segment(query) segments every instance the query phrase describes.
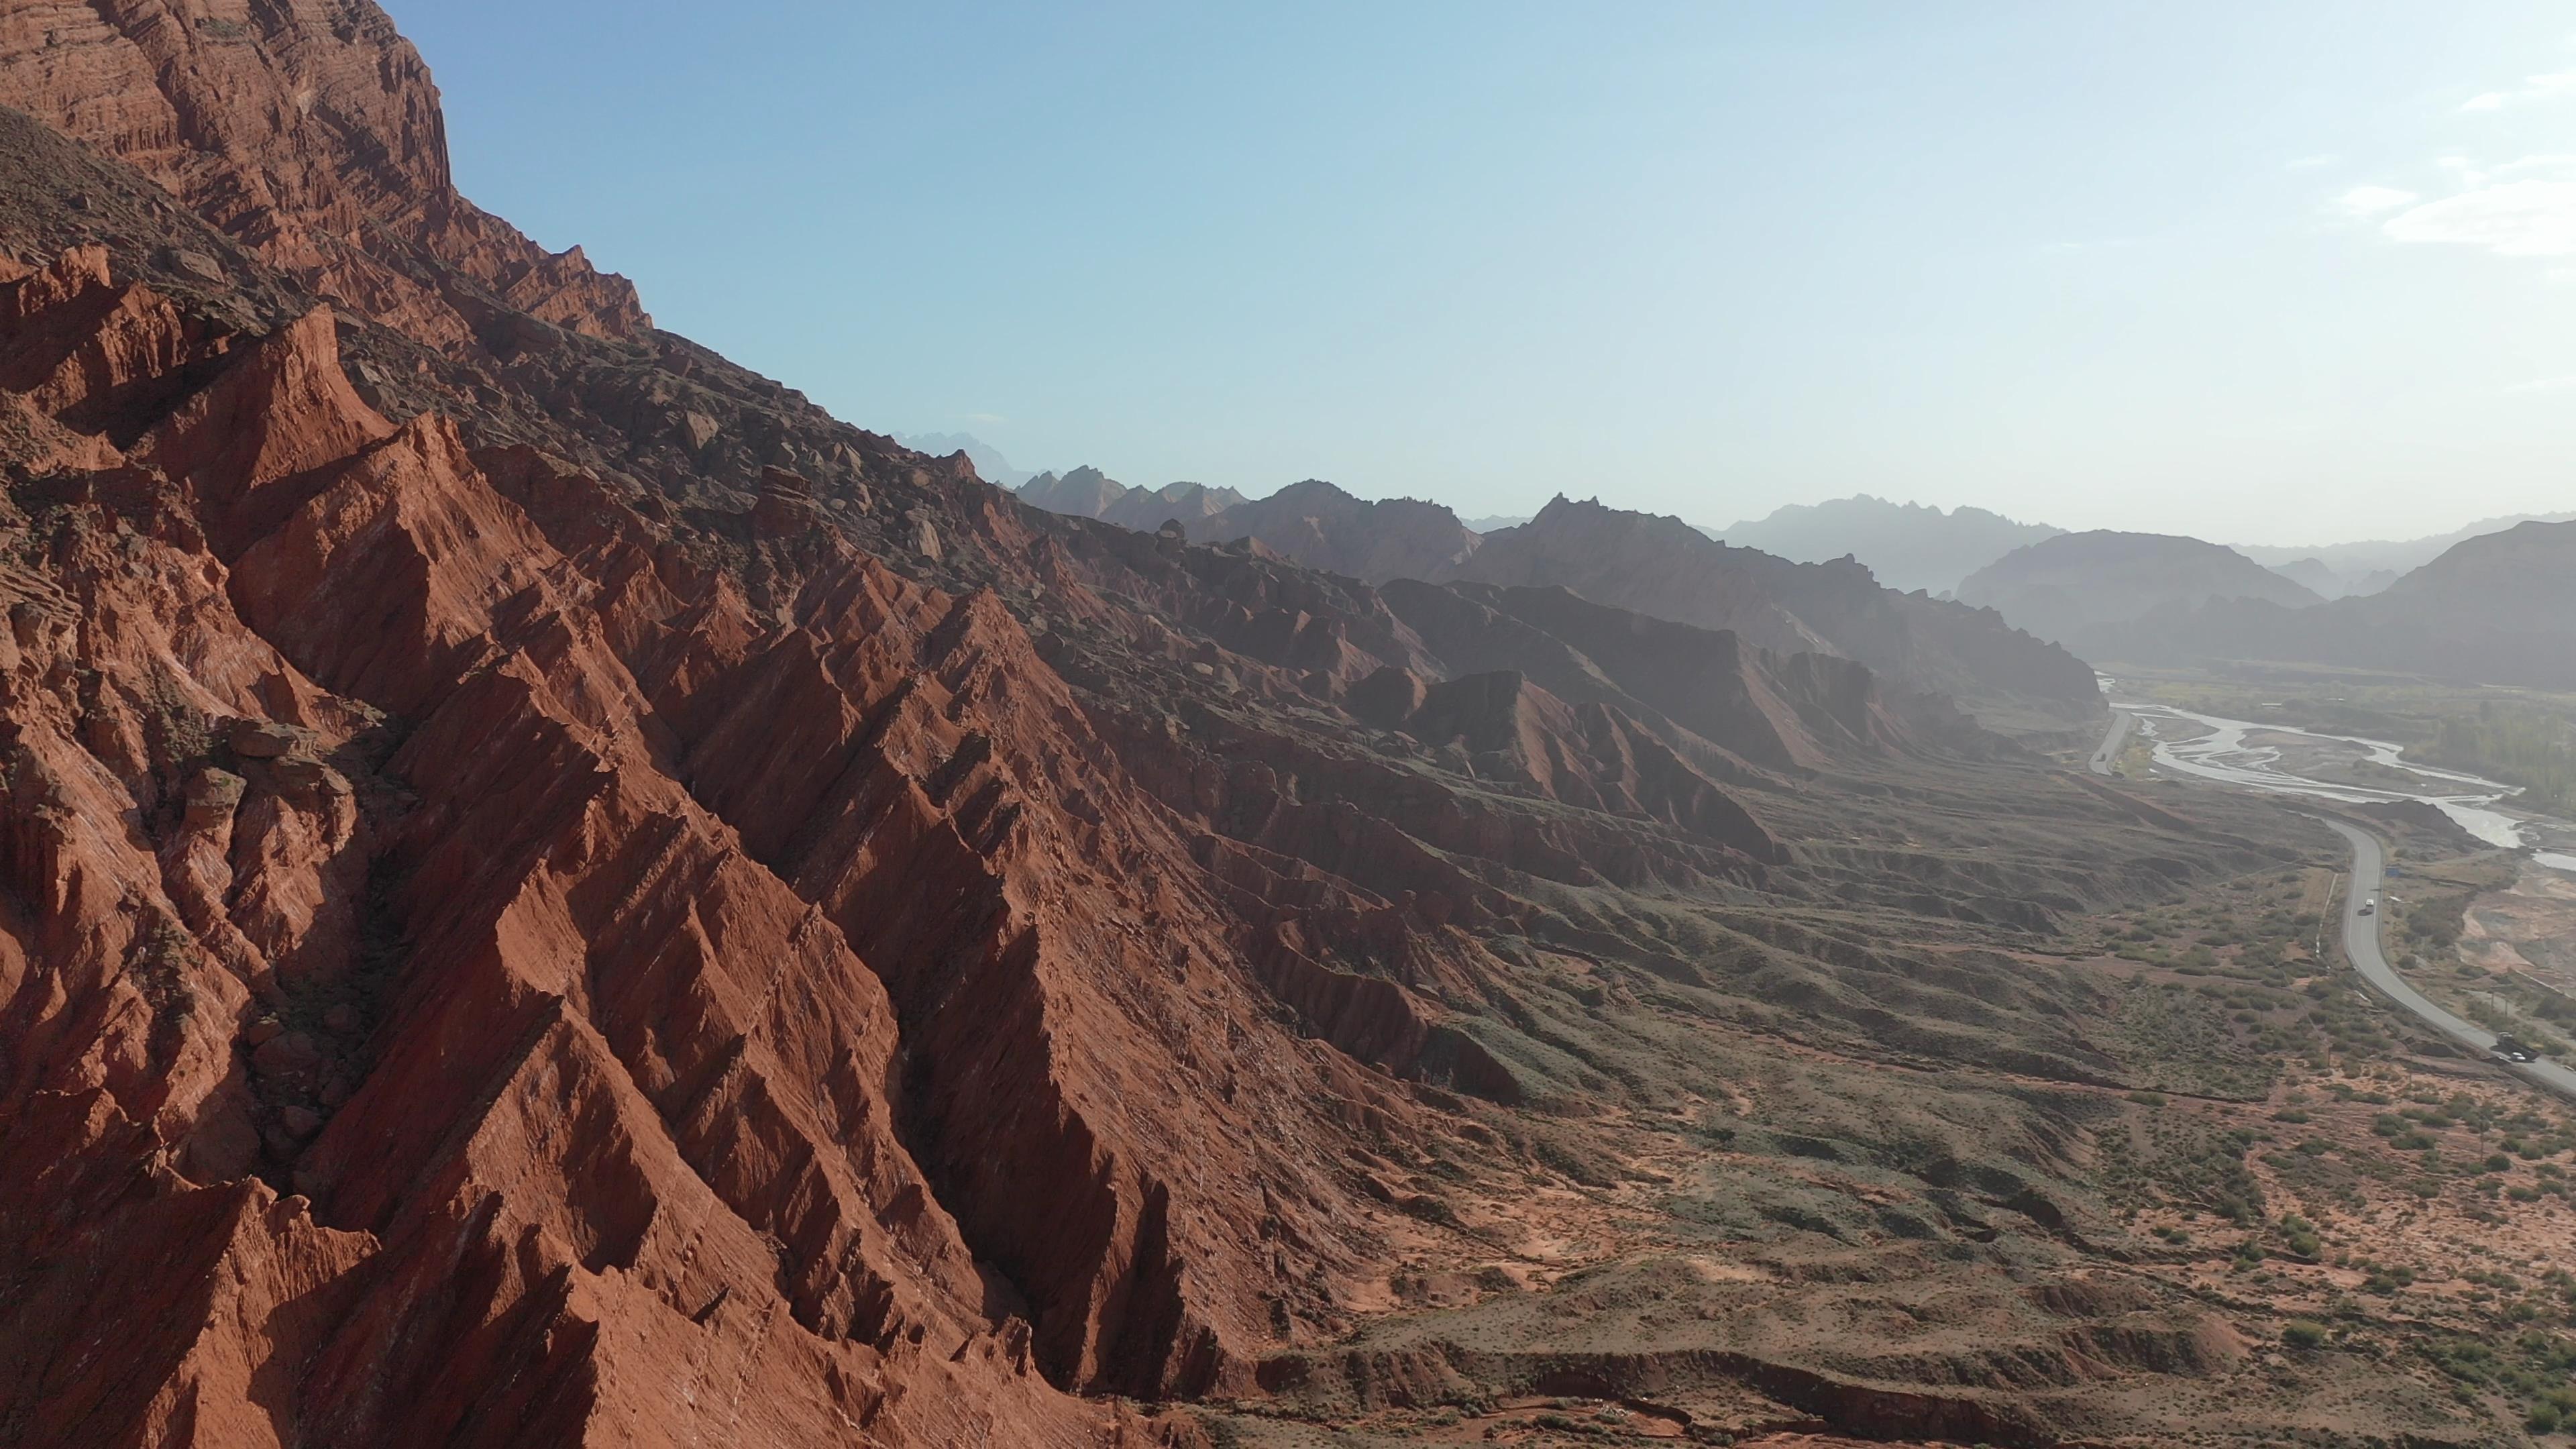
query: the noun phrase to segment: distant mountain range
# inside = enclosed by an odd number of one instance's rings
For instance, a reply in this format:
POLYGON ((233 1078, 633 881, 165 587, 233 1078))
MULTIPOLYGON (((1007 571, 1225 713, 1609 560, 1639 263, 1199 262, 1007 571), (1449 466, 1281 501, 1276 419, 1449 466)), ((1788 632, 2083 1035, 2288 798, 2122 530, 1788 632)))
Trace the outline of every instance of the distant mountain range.
MULTIPOLYGON (((2046 523, 2024 523, 1972 506, 1952 510, 1858 495, 1813 505, 1787 505, 1762 518, 1707 532, 1728 542, 1811 563, 1854 556, 1890 587, 1943 593, 1957 590, 1967 577, 2020 548, 2066 532, 2046 523)), ((2327 600, 2376 593, 2464 541, 2535 519, 2554 522, 2576 519, 2576 513, 2510 515, 2484 520, 2444 534, 2412 539, 2311 546, 2230 545, 2235 552, 2327 600)))
MULTIPOLYGON (((1042 507, 1150 532, 1176 521, 1194 543, 1253 541, 1290 560, 1380 586, 1399 580, 1565 589, 1600 603, 1739 635, 1775 652, 1815 651, 1852 658, 1913 688, 1950 693, 1992 720, 2073 706, 2073 672, 2050 661, 2161 664, 2246 659, 2350 664, 2511 683, 2576 686, 2576 623, 2502 617, 2534 611, 2511 600, 2552 598, 2559 581, 2543 577, 2576 521, 2315 549, 2234 548, 2189 537, 2101 531, 2071 533, 1973 508, 1946 509, 1861 497, 1790 507, 1724 531, 1560 497, 1534 518, 1461 520, 1446 506, 1417 499, 1363 500, 1330 483, 1309 479, 1260 499, 1188 482, 1148 490, 1083 467, 1029 479, 1020 496, 1042 507), (2517 581, 2500 597, 2466 572, 2481 566, 2517 581)), ((2564 565, 2576 575, 2576 541, 2564 565)))
POLYGON ((1718 542, 1677 520, 1558 497, 1527 525, 1488 536, 1462 569, 1462 577, 1491 584, 1564 588, 1596 602, 1709 628, 1732 630, 1753 643, 1784 653, 1803 650, 1847 657, 1910 686, 1950 694, 1985 715, 1998 716, 2017 704, 2052 712, 2089 707, 2090 672, 2072 656, 1975 609, 1881 587, 1866 567, 1847 561, 1804 563, 1718 542))
POLYGON ((2365 595, 2379 592, 2395 582, 2399 574, 2385 569, 2372 570, 2353 577, 2343 575, 2317 558, 2310 556, 2291 562, 2271 566, 2272 572, 2328 600, 2354 595, 2365 595))
POLYGON ((1299 563, 1381 586, 1400 580, 1494 585, 1509 590, 1566 591, 1597 604, 1738 635, 1747 643, 1782 654, 1815 653, 1853 660, 1910 688, 1952 695, 1987 719, 2033 724, 2088 717, 2099 705, 2090 670, 2068 653, 2016 631, 1988 613, 1882 588, 1866 568, 1848 562, 1805 564, 1718 542, 1682 521, 1559 497, 1527 523, 1479 535, 1443 505, 1410 499, 1365 501, 1327 482, 1308 480, 1261 499, 1182 523, 1193 542, 1228 543, 1245 539, 1299 563))
POLYGON ((2092 630, 2080 643, 2088 658, 2151 665, 2189 665, 2220 661, 2296 662, 2402 672, 2450 682, 2576 689, 2576 522, 2526 521, 2508 529, 2464 540, 2380 592, 2298 608, 2263 599, 2219 599, 2169 604, 2123 623, 2092 630))
POLYGON ((1060 475, 1049 471, 1030 478, 1018 490, 1022 500, 1053 512, 1098 519, 1145 532, 1156 531, 1164 522, 1177 520, 1187 525, 1247 502, 1242 494, 1230 488, 1212 488, 1192 482, 1174 482, 1157 489, 1123 484, 1086 465, 1060 475))
POLYGON ((1739 522, 1724 530, 1705 530, 1726 542, 1801 562, 1820 563, 1849 556, 1869 566, 1882 584, 1903 591, 1951 592, 1969 575, 2018 548, 2065 532, 2051 525, 2020 522, 1983 509, 1963 506, 1954 510, 1860 495, 1813 505, 1787 505, 1761 519, 1739 522))
POLYGON ((2576 511, 2550 514, 2510 514, 2482 520, 2444 534, 2402 541, 2371 541, 2308 547, 2238 545, 2236 550, 2256 562, 2286 572, 2330 599, 2346 593, 2376 593, 2403 575, 2434 561, 2460 542, 2505 531, 2527 521, 2560 522, 2576 520, 2576 511), (2317 587, 2315 569, 2323 569, 2339 587, 2317 587))
MULTIPOLYGON (((1969 577, 2027 546, 2063 535, 2067 530, 2045 522, 2023 522, 1985 509, 1902 503, 1864 494, 1813 504, 1792 504, 1724 528, 1693 525, 1712 539, 1797 562, 1824 563, 1849 557, 1868 567, 1880 584, 1904 592, 1922 590, 1937 597, 1955 594, 1969 577)), ((1253 500, 1232 489, 1181 483, 1157 490, 1112 483, 1114 495, 1098 494, 1099 469, 1077 468, 1061 475, 1016 471, 990 447, 963 433, 898 438, 921 451, 966 452, 987 481, 1002 481, 1049 510, 1103 519, 1150 531, 1167 518, 1213 516, 1253 500), (1175 500, 1187 506, 1145 518, 1175 500)), ((2377 593, 2461 542, 2530 521, 2576 521, 2576 513, 2507 515, 2427 538, 2299 547, 2234 544, 2231 551, 2324 601, 2377 593)), ((1318 536, 1298 556, 1360 577, 1372 573, 1341 545, 1330 545, 1318 536)), ((1444 507, 1445 524, 1482 537, 1526 525, 1529 515, 1490 515, 1462 519, 1444 507)), ((1438 557, 1458 551, 1441 539, 1417 538, 1367 542, 1366 547, 1399 550, 1418 545, 1438 557)), ((1317 497, 1301 483, 1270 497, 1291 510, 1317 497)), ((2245 582, 2239 588, 2245 597, 2273 597, 2260 582, 2245 582)), ((1247 535, 1278 526, 1278 519, 1263 514, 1257 527, 1247 515, 1247 535)), ((1334 507, 1319 517, 1340 517, 1334 507)))

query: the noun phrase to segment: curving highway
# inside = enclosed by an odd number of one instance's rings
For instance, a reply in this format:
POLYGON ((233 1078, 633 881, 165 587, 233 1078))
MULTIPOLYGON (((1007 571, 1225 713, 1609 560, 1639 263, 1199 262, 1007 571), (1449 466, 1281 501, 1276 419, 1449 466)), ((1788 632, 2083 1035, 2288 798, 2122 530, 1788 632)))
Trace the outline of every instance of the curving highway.
MULTIPOLYGON (((2454 1016, 2420 994, 2386 962, 2381 947, 2378 915, 2362 916, 2361 904, 2379 896, 2385 863, 2379 841, 2363 830, 2339 821, 2314 816, 2343 838, 2353 849, 2352 885, 2344 904, 2343 936, 2346 953, 2353 966, 2372 986, 2430 1026, 2480 1056, 2489 1056, 2498 1040, 2494 1034, 2454 1016)), ((2576 1099, 2576 1071, 2544 1059, 2530 1063, 2495 1063, 2548 1089, 2576 1099)))
POLYGON ((2092 773, 2107 777, 2113 774, 2113 767, 2136 723, 2136 717, 2126 711, 2115 708, 2112 712, 2112 720, 2102 746, 2092 756, 2089 766, 2092 773))
MULTIPOLYGON (((2362 916, 2361 905, 2380 896, 2384 872, 2384 855, 2379 841, 2363 830, 2340 821, 2312 816, 2344 838, 2353 851, 2352 885, 2344 900, 2343 937, 2346 955, 2357 972, 2376 989, 2416 1017, 2470 1051, 2549 1090, 2576 1100, 2576 1071, 2555 1062, 2508 1063, 2492 1058, 2496 1035, 2455 1016, 2425 998, 2387 963, 2381 947, 2378 915, 2362 916)), ((2103 743, 2090 759, 2089 768, 2096 775, 2109 776, 2138 719, 2128 711, 2116 707, 2103 743)))

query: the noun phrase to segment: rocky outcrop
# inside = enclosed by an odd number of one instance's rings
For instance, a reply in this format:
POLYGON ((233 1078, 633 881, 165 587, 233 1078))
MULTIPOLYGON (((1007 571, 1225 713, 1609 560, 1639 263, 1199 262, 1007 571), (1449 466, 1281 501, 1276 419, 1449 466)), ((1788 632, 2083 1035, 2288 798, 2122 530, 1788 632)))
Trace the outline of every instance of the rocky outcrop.
MULTIPOLYGON (((2 1414, 39 1440, 107 1440, 184 1425, 242 1442, 437 1439, 468 1420, 501 1437, 572 1440, 700 1421, 779 1440, 869 1424, 890 1440, 937 1444, 980 1429, 1075 1443, 1088 1433, 1052 1396, 901 1139, 892 1102, 897 1018, 875 973, 674 780, 657 768, 652 708, 577 598, 590 588, 433 417, 393 430, 345 389, 327 321, 225 349, 236 360, 148 436, 140 458, 10 530, 17 628, 0 682, 13 826, 0 858, 12 907, 0 943, 10 1056, 0 1127, 11 1162, 49 1162, 40 1191, 1 1204, 14 1282, 2 1414), (82 1346, 111 1323, 167 1325, 102 1368, 82 1346)), ((22 305, 12 348, 45 331, 46 310, 22 305)), ((185 326, 136 355, 178 358, 185 326)), ((88 399, 51 395, 60 422, 88 399)))
POLYGON ((761 1440, 1084 1442, 1097 1428, 1055 1386, 1167 1394, 1225 1383, 1281 1322, 1333 1320, 1333 1270, 1366 1220, 1302 1165, 1333 1156, 1327 1100, 1386 1125, 1407 1109, 1338 1059, 1274 1034, 1231 961, 1243 926, 1188 884, 1190 849, 1158 813, 1098 807, 1134 795, 1018 625, 986 596, 956 599, 906 583, 814 528, 756 509, 742 525, 798 584, 792 616, 773 619, 602 487, 522 449, 478 457, 439 415, 391 426, 349 390, 326 313, 257 340, 209 336, 74 254, 19 282, 0 350, 21 359, 63 349, 67 306, 105 330, 69 352, 124 360, 106 369, 27 368, 20 401, 66 431, 104 398, 125 421, 157 375, 208 351, 223 369, 89 478, 17 476, 20 500, 56 499, 9 530, 12 635, 0 689, 11 811, 0 979, 10 1051, 0 1122, 10 1161, 54 1164, 5 1203, 12 1353, 0 1413, 47 1439, 159 1432, 183 1416, 258 1440, 437 1440, 464 1425, 537 1442, 715 1431, 761 1440), (169 1320, 100 1379, 57 1318, 169 1320), (1183 1094, 1121 1079, 1177 1057, 1210 1080, 1183 1094), (210 1307, 161 1314, 146 1295, 222 1284, 210 1307), (1283 1233, 1310 1246, 1293 1269, 1266 1246, 1283 1233))
POLYGON ((1092 467, 1078 467, 1063 474, 1041 473, 1018 488, 1021 500, 1055 513, 1097 520, 1151 533, 1167 522, 1177 520, 1194 529, 1202 520, 1244 503, 1242 495, 1229 488, 1211 488, 1199 483, 1177 482, 1158 488, 1124 485, 1092 467))
POLYGON ((1249 537, 1300 563, 1378 584, 1398 579, 1445 580, 1457 576, 1482 542, 1445 506, 1413 499, 1363 501, 1326 482, 1307 480, 1255 501, 1244 502, 1189 525, 1192 537, 1215 543, 1249 537))
MULTIPOLYGON (((144 1, 90 9, 22 5, 0 10, 0 94, 96 149, 134 165, 223 232, 339 304, 449 349, 466 349, 513 312, 592 337, 634 340, 651 330, 631 284, 593 270, 579 249, 553 254, 459 196, 452 182, 437 92, 420 57, 373 0, 307 0, 255 5, 144 1)), ((201 267, 220 273, 221 261, 199 254, 201 267)))

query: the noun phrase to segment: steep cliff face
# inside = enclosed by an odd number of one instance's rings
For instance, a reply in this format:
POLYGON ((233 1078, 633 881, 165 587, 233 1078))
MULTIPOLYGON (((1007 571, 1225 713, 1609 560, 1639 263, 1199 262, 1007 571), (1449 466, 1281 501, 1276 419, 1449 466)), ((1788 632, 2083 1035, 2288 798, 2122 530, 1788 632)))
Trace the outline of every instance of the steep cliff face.
POLYGON ((372 0, 124 0, 108 5, 19 4, 0 9, 0 95, 101 151, 138 167, 219 229, 341 306, 391 324, 450 351, 468 351, 513 311, 595 338, 640 339, 651 327, 629 283, 595 271, 578 250, 552 254, 456 193, 436 89, 421 58, 372 0))
MULTIPOLYGON (((896 1006, 842 931, 745 851, 742 836, 673 773, 690 661, 655 652, 654 616, 725 612, 724 589, 683 562, 596 550, 586 573, 432 415, 397 428, 364 407, 340 370, 327 313, 260 339, 206 337, 147 288, 117 284, 96 252, 70 254, 16 286, 0 347, 13 374, 57 381, 11 399, 27 424, 4 540, 10 632, 0 671, 10 815, 0 979, 11 1047, 0 1128, 11 1162, 48 1164, 1 1206, 14 1281, 0 1417, 44 1443, 201 1434, 227 1442, 442 1442, 466 1427, 490 1440, 652 1442, 733 1431, 776 1442, 849 1431, 929 1445, 979 1433, 1071 1444, 1097 1427, 1055 1396, 904 1140, 896 1006), (228 359, 210 386, 158 417, 138 382, 214 342, 228 359), (61 420, 87 414, 139 439, 124 451, 61 420), (146 1321, 154 1332, 102 1359, 94 1345, 146 1321)), ((569 483, 541 501, 558 530, 615 531, 621 510, 569 483)), ((780 629, 713 618, 703 636, 757 647, 780 629)))

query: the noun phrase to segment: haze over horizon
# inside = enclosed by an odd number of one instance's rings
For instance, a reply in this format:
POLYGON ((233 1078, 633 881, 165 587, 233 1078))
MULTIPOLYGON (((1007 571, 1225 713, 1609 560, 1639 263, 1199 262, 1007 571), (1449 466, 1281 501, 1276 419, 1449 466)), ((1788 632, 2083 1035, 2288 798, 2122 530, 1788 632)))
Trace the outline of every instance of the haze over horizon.
POLYGON ((1557 491, 1717 525, 1860 492, 2027 519, 2287 546, 2421 536, 2494 515, 2567 510, 2576 433, 2576 27, 2555 7, 2176 9, 2141 18, 2010 4, 1943 13, 1862 6, 1770 16, 1672 5, 1578 18, 1538 7, 1310 8, 1291 18, 1128 4, 1071 16, 1029 6, 903 15, 780 0, 710 14, 673 5, 395 3, 445 91, 458 182, 477 201, 636 280, 657 319, 781 379, 862 427, 975 434, 1029 469, 1092 463, 1134 483, 1190 478, 1259 493, 1313 475, 1368 496, 1431 496, 1468 515, 1529 513, 1557 491))

